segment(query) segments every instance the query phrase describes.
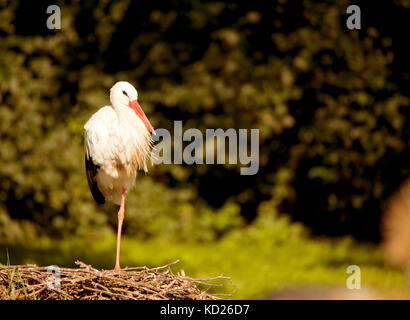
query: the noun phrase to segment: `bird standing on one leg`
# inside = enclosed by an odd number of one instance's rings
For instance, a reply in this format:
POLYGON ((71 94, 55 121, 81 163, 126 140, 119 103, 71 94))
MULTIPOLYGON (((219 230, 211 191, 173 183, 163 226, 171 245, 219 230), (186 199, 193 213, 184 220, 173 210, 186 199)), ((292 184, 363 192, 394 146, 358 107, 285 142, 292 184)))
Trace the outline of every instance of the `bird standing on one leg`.
POLYGON ((91 192, 96 202, 100 204, 104 203, 106 198, 111 198, 113 202, 120 205, 118 216, 117 245, 115 271, 120 270, 120 245, 122 225, 125 212, 125 200, 127 192, 134 186, 137 170, 142 169, 147 172, 146 160, 150 155, 153 143, 151 133, 156 133, 138 102, 138 92, 129 82, 119 81, 110 90, 110 96, 111 106, 104 106, 92 116, 84 126, 85 130, 84 140, 85 146, 85 161, 87 178, 91 192))

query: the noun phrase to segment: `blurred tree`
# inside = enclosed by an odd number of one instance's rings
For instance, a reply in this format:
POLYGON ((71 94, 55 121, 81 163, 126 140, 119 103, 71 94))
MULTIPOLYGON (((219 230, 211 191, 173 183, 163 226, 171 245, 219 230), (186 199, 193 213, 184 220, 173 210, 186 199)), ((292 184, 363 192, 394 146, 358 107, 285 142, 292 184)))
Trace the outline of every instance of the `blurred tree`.
POLYGON ((287 213, 313 227, 314 232, 335 235, 350 233, 361 239, 377 240, 381 204, 407 175, 410 131, 408 112, 409 98, 405 86, 409 78, 409 51, 399 33, 408 21, 409 1, 383 2, 362 8, 362 31, 349 31, 345 26, 347 0, 330 2, 304 1, 252 2, 245 6, 215 1, 203 3, 199 1, 161 1, 150 3, 125 0, 113 1, 57 1, 62 13, 62 30, 51 31, 46 28, 46 8, 50 3, 21 2, 0 0, 0 162, 0 235, 11 240, 41 233, 56 236, 75 234, 95 236, 113 231, 109 226, 115 222, 111 207, 97 208, 90 196, 84 174, 82 136, 84 123, 91 114, 108 102, 108 89, 119 79, 133 82, 140 92, 141 104, 155 127, 172 130, 174 120, 182 120, 186 128, 260 128, 260 171, 255 176, 241 176, 237 165, 163 165, 154 167, 149 175, 138 177, 137 190, 130 194, 126 233, 142 237, 159 236, 192 238, 198 240, 215 239, 232 229, 243 225, 242 217, 251 222, 261 210, 287 213), (11 221, 24 221, 20 225, 25 231, 9 227, 11 221))

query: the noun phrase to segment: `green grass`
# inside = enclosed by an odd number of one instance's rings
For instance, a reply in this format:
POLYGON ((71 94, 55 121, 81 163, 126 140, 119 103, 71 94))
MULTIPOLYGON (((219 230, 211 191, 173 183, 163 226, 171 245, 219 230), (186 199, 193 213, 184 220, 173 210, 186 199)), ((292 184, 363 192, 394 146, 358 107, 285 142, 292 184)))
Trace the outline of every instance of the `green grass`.
MULTIPOLYGON (((8 299, 13 300, 17 299, 16 293, 16 289, 22 289, 23 294, 27 297, 28 295, 26 288, 21 276, 18 268, 16 267, 12 267, 14 268, 9 268, 7 272, 7 279, 6 283, 0 283, 0 287, 8 298, 8 299)), ((7 257, 6 264, 4 265, 0 263, 0 268, 2 267, 6 267, 10 266, 10 262, 8 250, 6 250, 6 255, 7 257)), ((36 299, 35 295, 33 298, 36 299)))
MULTIPOLYGON (((374 244, 359 244, 348 238, 332 240, 317 240, 309 238, 300 227, 279 219, 272 223, 266 220, 246 229, 239 230, 226 236, 219 241, 205 243, 181 242, 162 240, 139 241, 129 238, 123 238, 121 249, 121 266, 158 266, 179 259, 180 263, 171 267, 175 273, 182 268, 188 276, 199 278, 208 278, 223 274, 231 277, 236 286, 236 292, 232 298, 237 299, 261 299, 273 291, 298 285, 320 284, 345 286, 348 276, 346 270, 349 265, 358 265, 361 270, 361 287, 370 287, 383 294, 386 298, 406 297, 406 281, 404 273, 389 266, 385 260, 382 251, 374 244)), ((0 244, 0 263, 6 260, 6 248, 10 252, 10 264, 20 264, 35 263, 39 265, 56 265, 74 268, 77 259, 98 268, 112 269, 115 261, 115 237, 108 237, 94 241, 81 239, 59 240, 40 240, 35 243, 17 244, 0 244)), ((219 292, 230 292, 234 289, 227 280, 222 288, 215 288, 219 292)))

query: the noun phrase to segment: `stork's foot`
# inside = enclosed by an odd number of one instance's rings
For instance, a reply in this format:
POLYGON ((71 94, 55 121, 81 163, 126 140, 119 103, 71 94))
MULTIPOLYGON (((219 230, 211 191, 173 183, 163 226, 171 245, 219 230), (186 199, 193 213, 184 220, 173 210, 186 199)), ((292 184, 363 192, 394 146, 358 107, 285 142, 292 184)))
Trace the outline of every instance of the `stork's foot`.
POLYGON ((123 271, 123 270, 119 265, 115 265, 114 269, 112 269, 112 271, 117 272, 123 271))
POLYGON ((109 270, 110 271, 113 273, 118 274, 125 274, 126 272, 126 270, 122 268, 118 269, 114 269, 116 268, 109 270))

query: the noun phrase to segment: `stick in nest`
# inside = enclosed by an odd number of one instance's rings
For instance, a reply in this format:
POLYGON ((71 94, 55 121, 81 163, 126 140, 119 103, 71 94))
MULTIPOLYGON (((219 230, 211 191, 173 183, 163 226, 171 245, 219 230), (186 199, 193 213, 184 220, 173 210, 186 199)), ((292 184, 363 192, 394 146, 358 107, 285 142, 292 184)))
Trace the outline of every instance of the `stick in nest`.
POLYGON ((51 288, 47 285, 50 274, 47 267, 39 267, 35 265, 28 265, 0 266, 0 299, 70 300, 76 299, 81 300, 157 300, 164 299, 191 300, 220 299, 220 296, 232 296, 233 292, 229 294, 221 293, 208 294, 209 288, 223 285, 208 282, 215 280, 227 280, 235 287, 230 278, 222 275, 207 279, 196 279, 185 276, 183 271, 178 275, 173 274, 170 267, 180 261, 176 260, 163 266, 153 268, 141 267, 124 268, 120 273, 109 270, 99 270, 80 261, 75 262, 80 268, 59 268, 59 287, 51 288), (205 286, 205 291, 201 290, 198 285, 205 286))

